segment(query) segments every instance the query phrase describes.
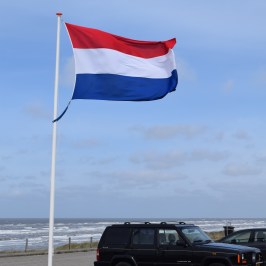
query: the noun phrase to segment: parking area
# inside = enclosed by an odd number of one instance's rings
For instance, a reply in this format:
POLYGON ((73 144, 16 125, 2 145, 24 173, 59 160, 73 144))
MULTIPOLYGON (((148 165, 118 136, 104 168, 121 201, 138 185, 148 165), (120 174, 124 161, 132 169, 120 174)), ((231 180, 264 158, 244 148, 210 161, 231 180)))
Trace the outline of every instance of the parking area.
MULTIPOLYGON (((94 251, 91 251, 87 252, 78 252, 72 253, 56 254, 54 255, 53 266, 92 266, 96 256, 96 252, 94 251)), ((35 255, 33 256, 28 256, 6 257, 0 257, 0 265, 3 266, 47 266, 48 264, 48 255, 35 255)))

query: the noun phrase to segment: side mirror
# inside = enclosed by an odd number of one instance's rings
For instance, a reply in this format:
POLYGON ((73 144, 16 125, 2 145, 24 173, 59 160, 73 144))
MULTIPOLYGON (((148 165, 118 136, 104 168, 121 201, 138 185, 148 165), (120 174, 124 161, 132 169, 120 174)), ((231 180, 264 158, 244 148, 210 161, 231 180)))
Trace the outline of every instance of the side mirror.
POLYGON ((236 239, 232 239, 231 242, 232 244, 236 244, 236 242, 237 244, 236 239))

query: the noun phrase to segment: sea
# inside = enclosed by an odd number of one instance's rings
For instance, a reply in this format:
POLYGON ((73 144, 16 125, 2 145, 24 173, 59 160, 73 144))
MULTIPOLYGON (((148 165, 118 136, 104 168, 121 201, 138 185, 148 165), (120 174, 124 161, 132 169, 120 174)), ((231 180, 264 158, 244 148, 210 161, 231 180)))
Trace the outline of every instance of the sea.
MULTIPOLYGON (((132 222, 132 223, 149 221, 157 223, 162 221, 169 222, 183 222, 200 226, 205 232, 219 231, 223 231, 225 226, 233 226, 235 230, 238 230, 246 228, 253 228, 266 227, 266 218, 252 218, 224 219, 210 218, 164 219, 115 219, 79 218, 57 218, 54 223, 54 247, 68 244, 70 239, 72 243, 93 242, 99 240, 106 226, 127 222, 132 222)), ((14 250, 23 251, 27 247, 28 250, 48 249, 49 227, 49 220, 37 218, 17 219, 0 218, 0 251, 10 251, 14 250)))

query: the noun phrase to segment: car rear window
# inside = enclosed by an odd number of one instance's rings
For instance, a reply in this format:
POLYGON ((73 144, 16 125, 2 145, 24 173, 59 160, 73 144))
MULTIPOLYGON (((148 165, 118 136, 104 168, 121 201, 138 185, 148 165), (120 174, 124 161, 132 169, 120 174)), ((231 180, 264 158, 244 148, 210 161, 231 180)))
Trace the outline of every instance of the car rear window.
POLYGON ((106 230, 104 238, 104 244, 108 246, 109 245, 123 246, 129 243, 130 233, 130 228, 113 228, 111 227, 106 230))

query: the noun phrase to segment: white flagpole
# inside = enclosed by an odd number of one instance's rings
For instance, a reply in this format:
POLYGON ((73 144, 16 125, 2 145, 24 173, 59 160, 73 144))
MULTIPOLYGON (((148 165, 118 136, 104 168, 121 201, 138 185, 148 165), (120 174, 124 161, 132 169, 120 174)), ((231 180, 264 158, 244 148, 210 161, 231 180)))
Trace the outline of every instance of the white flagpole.
MULTIPOLYGON (((56 138, 57 122, 54 122, 53 125, 52 146, 52 153, 51 168, 50 189, 50 206, 49 227, 49 234, 48 255, 48 266, 52 266, 53 262, 54 249, 53 244, 54 221, 54 207, 55 185, 55 172, 56 150, 56 138)), ((58 91, 59 69, 59 63, 60 41, 60 21, 62 14, 63 13, 56 13, 57 17, 57 31, 56 52, 56 59, 55 74, 54 95, 54 111, 53 118, 56 119, 57 117, 57 105, 58 91)))

